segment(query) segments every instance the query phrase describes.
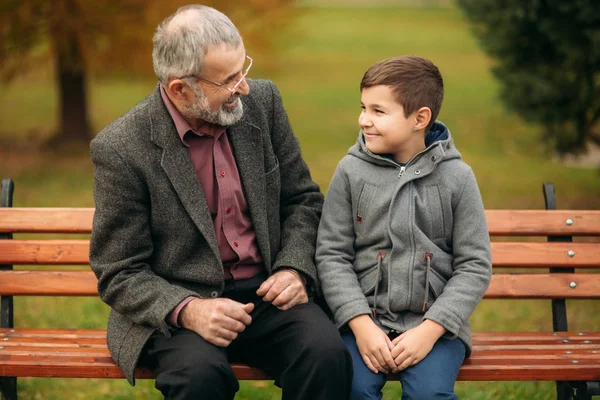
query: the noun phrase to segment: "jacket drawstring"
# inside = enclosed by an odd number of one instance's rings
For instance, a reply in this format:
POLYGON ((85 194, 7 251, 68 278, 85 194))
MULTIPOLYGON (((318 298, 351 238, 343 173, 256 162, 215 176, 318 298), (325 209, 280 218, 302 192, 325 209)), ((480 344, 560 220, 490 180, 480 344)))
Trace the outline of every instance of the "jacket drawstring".
POLYGON ((433 254, 429 252, 425 252, 424 255, 424 261, 426 261, 426 274, 425 291, 424 304, 423 302, 422 312, 425 312, 427 308, 427 305, 429 297, 430 277, 430 268, 431 260, 433 256, 433 254))
POLYGON ((376 309, 377 305, 377 296, 379 283, 381 275, 382 266, 382 262, 387 254, 384 252, 378 252, 376 259, 378 261, 377 266, 377 270, 376 281, 374 291, 373 307, 372 310, 373 318, 376 319, 377 317, 377 313, 376 309))

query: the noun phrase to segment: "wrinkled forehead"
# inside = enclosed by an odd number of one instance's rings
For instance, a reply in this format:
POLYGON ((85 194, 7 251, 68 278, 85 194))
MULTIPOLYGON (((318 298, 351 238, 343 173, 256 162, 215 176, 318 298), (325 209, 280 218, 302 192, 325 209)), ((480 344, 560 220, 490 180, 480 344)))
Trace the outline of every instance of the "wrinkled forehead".
POLYGON ((225 44, 220 44, 222 45, 213 46, 208 50, 205 56, 202 76, 206 78, 218 81, 226 80, 227 78, 235 76, 241 73, 246 62, 246 50, 243 44, 237 46, 233 46, 225 44))

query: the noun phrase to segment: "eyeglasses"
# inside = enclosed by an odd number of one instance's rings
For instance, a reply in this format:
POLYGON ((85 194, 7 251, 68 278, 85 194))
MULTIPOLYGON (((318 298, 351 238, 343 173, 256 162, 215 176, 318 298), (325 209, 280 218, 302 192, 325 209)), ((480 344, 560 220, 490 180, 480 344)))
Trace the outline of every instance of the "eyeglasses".
POLYGON ((236 91, 248 74, 253 63, 253 59, 246 55, 246 62, 247 66, 239 80, 237 81, 233 87, 230 87, 225 84, 215 82, 211 80, 195 75, 190 75, 185 77, 193 77, 197 79, 205 82, 210 83, 221 88, 223 88, 229 91, 234 95, 236 91))

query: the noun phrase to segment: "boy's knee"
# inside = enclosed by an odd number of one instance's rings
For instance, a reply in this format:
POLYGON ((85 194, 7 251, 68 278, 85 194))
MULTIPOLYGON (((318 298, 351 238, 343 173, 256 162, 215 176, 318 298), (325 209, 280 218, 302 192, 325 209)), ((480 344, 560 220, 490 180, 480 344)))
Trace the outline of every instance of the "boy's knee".
POLYGON ((403 389, 403 394, 402 399, 411 400, 457 400, 457 397, 452 388, 444 388, 434 385, 429 384, 427 385, 423 385, 417 388, 403 389))

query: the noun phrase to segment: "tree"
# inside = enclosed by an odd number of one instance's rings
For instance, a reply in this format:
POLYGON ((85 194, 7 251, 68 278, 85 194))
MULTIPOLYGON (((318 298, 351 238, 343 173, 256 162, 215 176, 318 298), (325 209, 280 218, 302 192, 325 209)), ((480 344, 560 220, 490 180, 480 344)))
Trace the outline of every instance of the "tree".
MULTIPOLYGON (((86 86, 89 76, 93 74, 120 73, 127 71, 135 71, 136 75, 152 75, 151 49, 153 32, 162 19, 189 2, 181 0, 164 1, 160 0, 3 0, 0 4, 0 78, 6 82, 50 59, 53 61, 59 97, 59 124, 56 135, 50 143, 59 146, 68 142, 88 143, 92 136, 89 122, 86 86)), ((240 30, 247 44, 256 51, 270 52, 277 34, 290 20, 293 14, 293 0, 242 0, 222 2, 212 0, 202 2, 217 8, 228 15, 240 30)))
POLYGON ((599 119, 600 115, 600 3, 596 0, 534 0, 530 1, 514 0, 457 0, 467 17, 473 24, 475 33, 486 52, 496 59, 497 63, 492 71, 502 84, 501 97, 506 106, 527 120, 541 124, 545 129, 545 138, 559 154, 580 152, 585 149, 587 140, 600 144, 599 119))

